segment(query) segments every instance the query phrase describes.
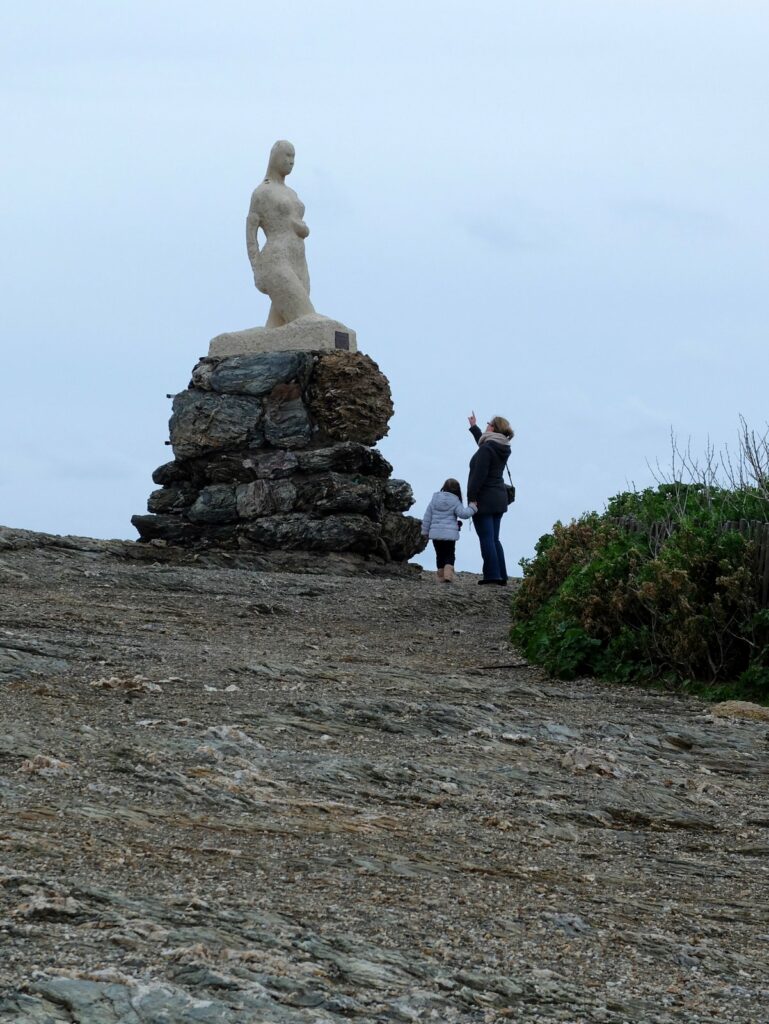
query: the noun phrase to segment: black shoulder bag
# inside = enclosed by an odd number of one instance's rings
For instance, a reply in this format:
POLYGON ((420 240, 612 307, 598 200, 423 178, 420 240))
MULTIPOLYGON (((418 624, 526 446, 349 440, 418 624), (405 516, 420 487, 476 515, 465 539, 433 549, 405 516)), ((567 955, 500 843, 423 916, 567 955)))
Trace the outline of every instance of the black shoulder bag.
POLYGON ((505 468, 508 476, 509 484, 505 484, 505 488, 507 496, 507 501, 509 507, 515 500, 516 494, 516 489, 513 483, 509 469, 505 463, 505 468))

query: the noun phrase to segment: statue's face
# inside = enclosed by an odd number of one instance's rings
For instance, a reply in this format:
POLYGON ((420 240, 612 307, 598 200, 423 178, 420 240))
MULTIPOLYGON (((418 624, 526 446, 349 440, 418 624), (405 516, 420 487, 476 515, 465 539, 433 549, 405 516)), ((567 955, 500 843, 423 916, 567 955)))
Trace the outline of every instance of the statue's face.
POLYGON ((295 160, 295 151, 293 146, 287 146, 282 148, 277 156, 277 166, 280 172, 284 175, 290 174, 293 168, 295 160))

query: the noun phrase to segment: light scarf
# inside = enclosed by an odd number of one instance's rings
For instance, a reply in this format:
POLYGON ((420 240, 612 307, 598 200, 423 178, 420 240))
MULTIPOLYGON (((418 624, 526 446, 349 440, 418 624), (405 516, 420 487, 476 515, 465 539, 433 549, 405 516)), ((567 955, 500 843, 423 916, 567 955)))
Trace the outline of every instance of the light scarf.
POLYGON ((484 432, 479 439, 478 443, 479 445, 485 442, 491 441, 508 446, 511 444, 511 439, 498 432, 488 431, 490 432, 484 432))

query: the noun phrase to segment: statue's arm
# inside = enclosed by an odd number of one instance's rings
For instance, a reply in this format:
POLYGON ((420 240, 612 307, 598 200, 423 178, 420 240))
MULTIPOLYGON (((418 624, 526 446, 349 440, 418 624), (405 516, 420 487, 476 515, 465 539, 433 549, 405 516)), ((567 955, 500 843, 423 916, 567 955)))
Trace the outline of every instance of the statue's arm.
POLYGON ((257 232, 261 222, 254 195, 252 198, 246 222, 246 238, 247 250, 250 262, 256 274, 260 253, 258 242, 257 232))

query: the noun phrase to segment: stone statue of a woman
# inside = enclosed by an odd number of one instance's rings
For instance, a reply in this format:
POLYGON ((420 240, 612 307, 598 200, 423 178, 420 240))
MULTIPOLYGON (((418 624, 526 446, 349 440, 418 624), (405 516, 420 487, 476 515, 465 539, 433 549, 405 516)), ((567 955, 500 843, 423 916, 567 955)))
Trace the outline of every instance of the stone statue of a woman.
POLYGON ((271 307, 266 324, 267 328, 280 327, 300 317, 316 313, 309 297, 310 283, 306 261, 304 240, 310 233, 303 219, 305 208, 294 190, 286 184, 285 179, 294 167, 295 153, 294 146, 288 141, 277 141, 272 147, 265 179, 253 192, 246 224, 247 249, 257 288, 271 298, 271 307), (257 235, 260 228, 265 236, 265 245, 260 249, 257 235))
POLYGON ((304 242, 310 232, 304 221, 304 206, 296 194, 286 183, 286 177, 293 169, 295 154, 293 144, 279 140, 272 147, 265 179, 253 192, 246 224, 247 249, 256 287, 270 298, 271 306, 265 326, 219 334, 210 341, 209 356, 222 357, 243 354, 290 350, 313 351, 336 349, 357 351, 356 332, 338 320, 317 313, 309 298, 310 286, 304 242), (258 233, 261 229, 265 243, 260 247, 258 233))

